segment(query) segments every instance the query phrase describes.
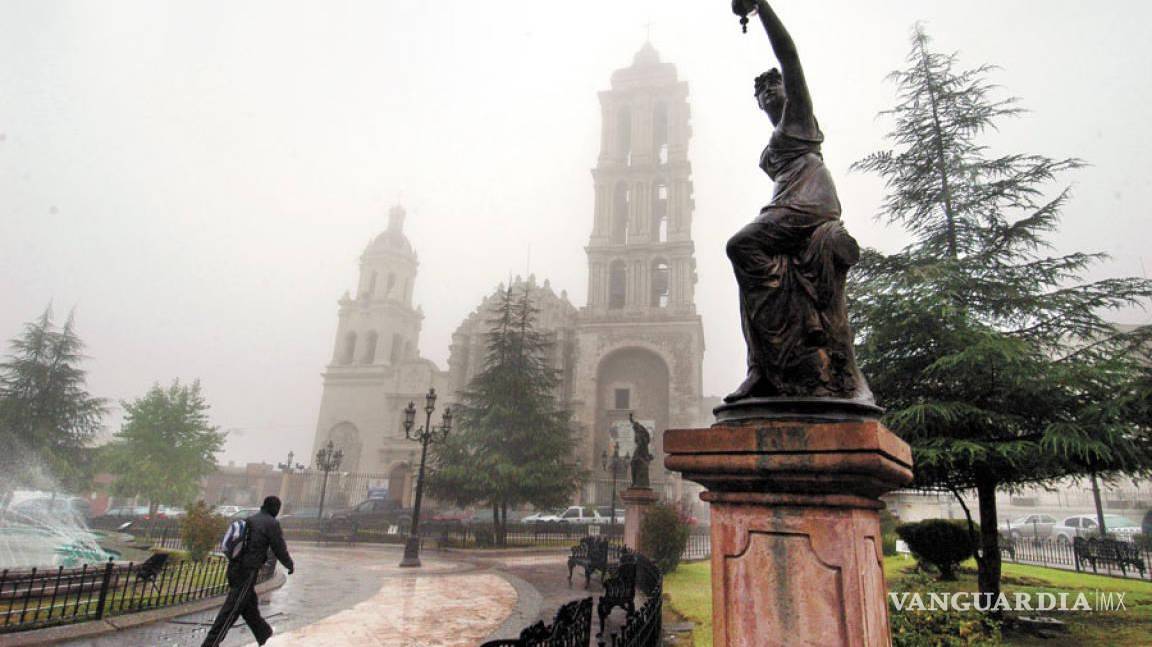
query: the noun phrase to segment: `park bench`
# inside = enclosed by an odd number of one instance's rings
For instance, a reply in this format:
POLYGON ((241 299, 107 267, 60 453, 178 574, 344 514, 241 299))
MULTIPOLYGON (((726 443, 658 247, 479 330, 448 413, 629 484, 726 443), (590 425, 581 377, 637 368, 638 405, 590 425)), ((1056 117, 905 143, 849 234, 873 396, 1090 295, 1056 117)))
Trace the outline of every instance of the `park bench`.
POLYGON ((136 579, 150 584, 155 591, 159 592, 157 581, 158 577, 164 569, 169 558, 169 553, 159 552, 152 555, 144 562, 139 567, 136 573, 136 579))
POLYGON ((625 549, 620 558, 620 562, 617 567, 610 570, 608 575, 602 581, 604 592, 598 603, 597 608, 599 620, 599 636, 603 636, 605 619, 615 607, 623 607, 630 618, 635 612, 635 598, 637 579, 637 567, 635 555, 625 549))
POLYGON ((585 589, 589 587, 592 575, 596 572, 600 571, 602 584, 609 569, 619 564, 622 552, 627 552, 627 549, 612 545, 605 537, 584 537, 576 546, 571 547, 571 553, 567 561, 569 573, 568 580, 570 585, 574 569, 578 566, 583 568, 586 582, 585 589))
POLYGON ((1087 562, 1092 568, 1093 572, 1097 572, 1097 563, 1106 567, 1110 565, 1117 567, 1126 577, 1128 568, 1138 570, 1142 577, 1145 573, 1146 566, 1137 546, 1133 543, 1110 539, 1106 539, 1075 537, 1073 543, 1073 547, 1077 571, 1081 569, 1081 562, 1087 562))
POLYGON ((580 600, 575 600, 564 605, 557 611, 552 624, 547 626, 542 620, 522 630, 517 639, 494 640, 483 643, 480 647, 586 647, 590 641, 592 598, 587 598, 580 600))

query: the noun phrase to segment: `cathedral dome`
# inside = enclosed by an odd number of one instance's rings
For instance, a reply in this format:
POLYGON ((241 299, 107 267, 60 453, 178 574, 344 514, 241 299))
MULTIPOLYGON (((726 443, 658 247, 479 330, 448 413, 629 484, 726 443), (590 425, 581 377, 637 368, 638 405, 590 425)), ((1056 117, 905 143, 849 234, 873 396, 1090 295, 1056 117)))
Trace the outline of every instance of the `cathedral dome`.
POLYGON ((633 66, 642 66, 655 65, 661 62, 659 54, 650 41, 646 41, 640 50, 634 55, 633 66))
POLYGON ((403 226, 406 212, 402 206, 396 205, 389 210, 389 221, 388 228, 380 234, 371 242, 366 250, 367 254, 386 251, 401 252, 411 254, 413 250, 411 243, 403 232, 403 226))

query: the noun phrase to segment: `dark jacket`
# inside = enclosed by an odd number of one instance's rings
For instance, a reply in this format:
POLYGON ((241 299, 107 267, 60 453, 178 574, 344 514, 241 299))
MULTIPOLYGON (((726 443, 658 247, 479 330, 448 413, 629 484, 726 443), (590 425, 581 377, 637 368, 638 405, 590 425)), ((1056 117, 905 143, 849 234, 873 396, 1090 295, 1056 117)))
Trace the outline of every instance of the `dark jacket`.
POLYGON ((276 518, 262 510, 246 520, 250 534, 248 540, 247 546, 239 558, 240 566, 244 568, 258 568, 263 565, 268 558, 268 551, 271 550, 280 563, 290 570, 294 569, 294 563, 288 552, 280 525, 276 518))

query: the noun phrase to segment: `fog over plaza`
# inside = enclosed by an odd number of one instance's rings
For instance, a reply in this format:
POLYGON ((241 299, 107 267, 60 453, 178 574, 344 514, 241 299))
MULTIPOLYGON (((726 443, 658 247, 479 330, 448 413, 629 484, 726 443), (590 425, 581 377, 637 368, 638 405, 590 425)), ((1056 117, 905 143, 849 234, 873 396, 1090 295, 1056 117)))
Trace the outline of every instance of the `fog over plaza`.
MULTIPOLYGON (((704 393, 723 395, 743 378, 744 349, 725 241, 770 199, 772 183, 755 165, 771 129, 753 100, 752 78, 775 63, 763 33, 742 34, 727 0, 586 0, 570 3, 397 0, 386 2, 72 2, 5 0, 0 3, 0 336, 6 342, 51 301, 60 321, 75 306, 79 334, 87 344, 90 392, 116 400, 138 397, 154 382, 200 378, 216 424, 231 431, 223 461, 281 461, 290 448, 300 457, 311 449, 321 392, 320 373, 332 357, 338 297, 355 288, 359 253, 387 224, 387 209, 399 201, 408 211, 405 230, 421 260, 413 298, 425 311, 420 353, 445 368, 451 332, 501 280, 530 272, 582 307, 587 290, 586 245, 593 218, 592 169, 601 145, 598 95, 648 38, 691 88, 696 304, 705 328, 704 393)), ((912 24, 922 20, 941 51, 959 50, 961 68, 992 62, 1002 68, 990 77, 1032 112, 988 135, 994 151, 1081 157, 1092 165, 1059 180, 1074 186, 1054 251, 1106 251, 1114 257, 1089 277, 1144 275, 1152 268, 1149 165, 1152 44, 1145 33, 1152 9, 1147 2, 785 1, 774 4, 800 48, 849 230, 862 244, 895 251, 906 239, 872 218, 884 190, 878 177, 848 172, 849 164, 882 147, 889 124, 875 116, 896 101, 885 74, 904 65, 912 24)), ((1132 309, 1114 317, 1126 323, 1149 323, 1152 314, 1132 309)), ((119 427, 118 409, 108 420, 109 431, 119 427)))

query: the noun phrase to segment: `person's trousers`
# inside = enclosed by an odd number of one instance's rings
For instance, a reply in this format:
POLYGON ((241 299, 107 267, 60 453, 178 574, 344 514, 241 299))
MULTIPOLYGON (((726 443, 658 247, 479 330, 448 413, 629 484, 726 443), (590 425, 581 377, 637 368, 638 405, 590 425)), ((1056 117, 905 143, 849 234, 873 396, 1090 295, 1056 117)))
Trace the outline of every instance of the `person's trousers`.
POLYGON ((245 568, 235 564, 229 564, 227 571, 227 579, 230 588, 228 595, 201 647, 218 647, 237 618, 242 616, 259 644, 263 644, 274 632, 261 615, 258 606, 258 597, 254 590, 259 568, 245 568))

